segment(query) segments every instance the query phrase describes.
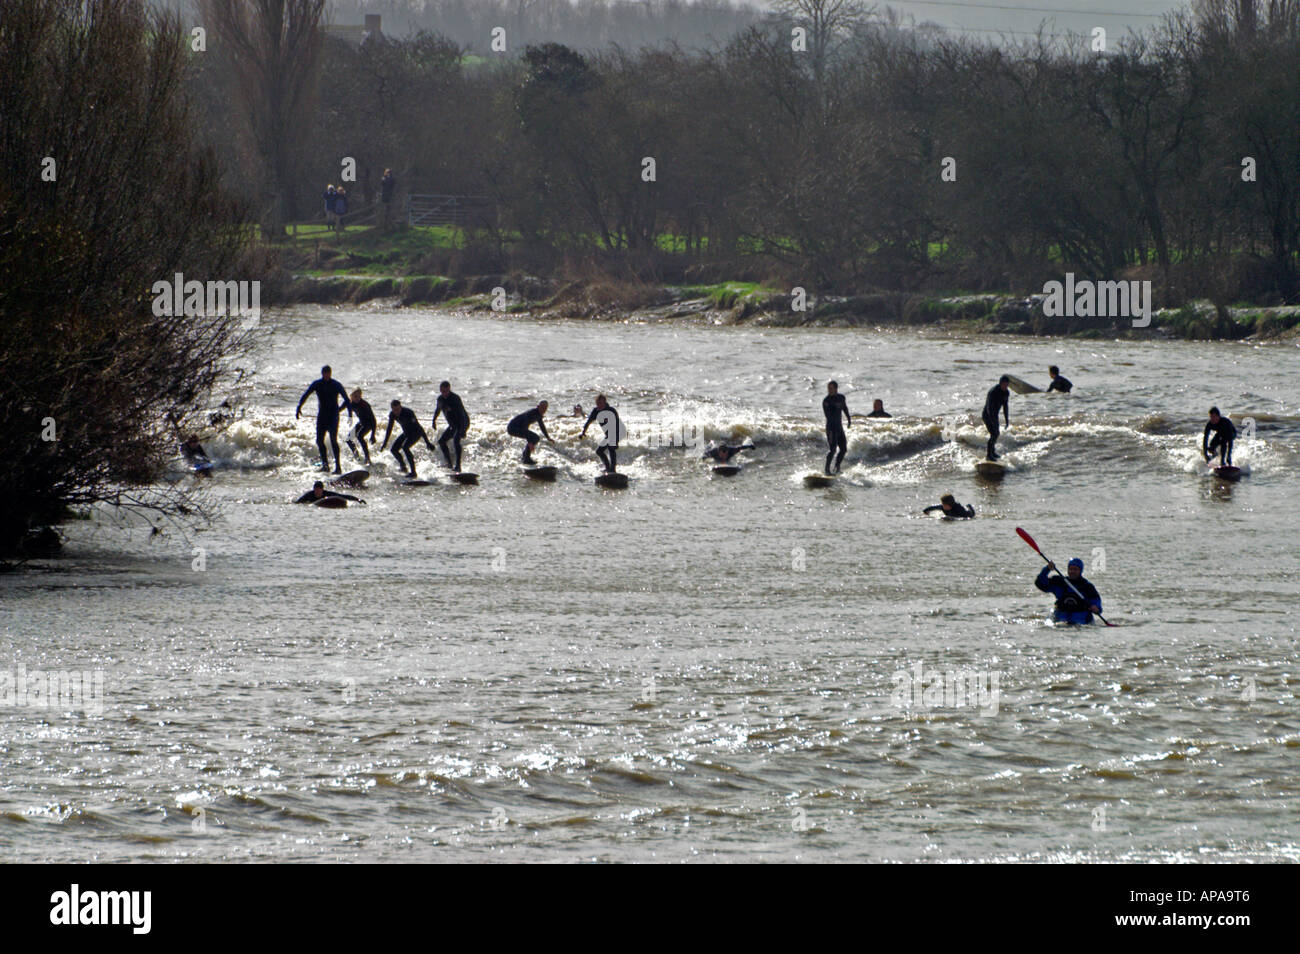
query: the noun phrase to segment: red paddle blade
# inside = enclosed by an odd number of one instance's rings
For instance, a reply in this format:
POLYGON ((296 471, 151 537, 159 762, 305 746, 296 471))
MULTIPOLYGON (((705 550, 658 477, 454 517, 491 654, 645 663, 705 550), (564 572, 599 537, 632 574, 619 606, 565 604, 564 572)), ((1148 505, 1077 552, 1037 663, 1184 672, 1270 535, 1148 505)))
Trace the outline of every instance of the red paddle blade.
POLYGON ((1041 555, 1041 551, 1036 543, 1030 534, 1022 528, 1017 527, 1016 532, 1025 542, 1041 555))

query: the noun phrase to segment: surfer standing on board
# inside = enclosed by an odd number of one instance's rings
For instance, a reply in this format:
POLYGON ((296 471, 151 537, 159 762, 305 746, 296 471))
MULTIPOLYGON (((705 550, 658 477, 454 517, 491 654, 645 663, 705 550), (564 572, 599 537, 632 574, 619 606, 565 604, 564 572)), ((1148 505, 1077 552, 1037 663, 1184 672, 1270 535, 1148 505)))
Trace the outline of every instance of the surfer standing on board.
POLYGON ((827 475, 838 473, 847 449, 847 437, 840 421, 841 413, 850 427, 851 417, 844 396, 838 393, 838 383, 832 380, 827 385, 828 394, 823 400, 822 405, 826 420, 826 431, 829 450, 826 458, 825 471, 827 475), (834 458, 834 471, 832 471, 832 462, 834 458))
POLYGON ((1078 557, 1070 560, 1067 566, 1068 580, 1060 576, 1055 564, 1050 562, 1043 567, 1035 581, 1036 588, 1055 596, 1056 602, 1054 621, 1076 624, 1091 624, 1093 614, 1102 614, 1101 598, 1094 585, 1082 576, 1084 564, 1078 557), (1049 577, 1052 572, 1058 573, 1055 577, 1049 577))
MULTIPOLYGON (((592 422, 599 423, 603 431, 603 437, 598 445, 596 453, 604 465, 606 474, 615 474, 617 467, 617 451, 621 424, 617 411, 608 404, 606 396, 602 394, 595 399, 595 405, 587 419, 580 436, 584 438, 592 422)), ((581 416, 581 406, 577 405, 574 410, 577 415, 581 416)))
POLYGON ((370 467, 371 463, 367 435, 372 442, 377 436, 377 420, 369 403, 364 400, 362 390, 358 388, 353 391, 350 397, 351 404, 356 413, 357 421, 349 431, 346 441, 354 456, 360 459, 361 455, 357 449, 357 442, 359 442, 364 453, 365 464, 370 467))
POLYGON ((469 428, 469 416, 460 397, 453 392, 449 381, 444 381, 440 383, 440 395, 437 402, 431 426, 435 431, 439 414, 443 415, 447 426, 437 441, 448 467, 455 473, 461 473, 462 451, 462 442, 469 428), (449 441, 455 451, 455 461, 453 465, 448 446, 449 441))
POLYGON ((548 401, 542 400, 537 406, 512 418, 507 426, 507 433, 511 436, 522 439, 526 442, 524 451, 521 459, 524 464, 531 466, 536 463, 532 455, 533 450, 543 437, 548 441, 552 441, 544 423, 544 417, 549 406, 548 401), (528 428, 534 423, 542 431, 540 436, 528 428))
POLYGON ((1217 407, 1212 407, 1209 412, 1209 418, 1203 433, 1202 453, 1208 463, 1217 449, 1219 455, 1219 466, 1232 466, 1232 447, 1237 434, 1236 428, 1228 418, 1222 415, 1217 407), (1212 442, 1210 438, 1211 433, 1215 435, 1212 442))
POLYGON ((1007 426, 1009 426, 1009 392, 1010 378, 1004 374, 995 386, 989 390, 982 413, 982 419, 989 433, 986 460, 997 461, 1000 457, 996 452, 996 444, 1000 431, 997 418, 1000 410, 1003 415, 1007 426))
POLYGON ((310 384, 298 402, 295 419, 300 418, 303 404, 311 394, 316 393, 318 403, 316 441, 321 457, 322 469, 328 472, 329 468, 325 437, 329 435, 335 458, 335 473, 341 473, 340 454, 338 440, 339 411, 347 409, 350 421, 354 416, 351 404, 343 385, 332 378, 331 366, 326 365, 321 368, 321 377, 310 384), (343 404, 336 403, 341 397, 343 404))
POLYGON ((393 442, 392 453, 405 473, 409 466, 408 478, 415 479, 417 474, 411 447, 422 438, 432 453, 434 449, 414 411, 401 405, 400 400, 394 399, 391 403, 391 409, 384 438, 380 447, 380 452, 386 449, 395 421, 401 426, 402 434, 393 442))

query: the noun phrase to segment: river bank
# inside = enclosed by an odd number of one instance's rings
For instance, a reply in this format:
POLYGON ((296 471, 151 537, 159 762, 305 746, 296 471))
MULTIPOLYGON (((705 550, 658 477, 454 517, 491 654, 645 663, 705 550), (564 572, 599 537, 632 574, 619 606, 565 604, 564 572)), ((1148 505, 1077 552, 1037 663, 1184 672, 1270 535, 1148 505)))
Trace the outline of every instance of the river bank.
POLYGON ((433 305, 458 310, 521 314, 544 319, 650 322, 669 319, 696 320, 707 324, 787 327, 939 326, 970 334, 988 333, 1051 337, 1212 340, 1300 338, 1300 306, 1225 305, 1197 299, 1175 307, 1153 309, 1150 323, 1136 328, 1131 317, 1053 317, 1044 313, 1045 296, 1008 290, 972 293, 963 290, 883 291, 853 295, 819 295, 809 288, 800 300, 794 288, 737 267, 732 277, 719 265, 685 268, 664 281, 617 279, 595 272, 570 278, 571 267, 558 267, 553 271, 491 268, 495 255, 480 247, 426 246, 408 232, 388 236, 361 233, 340 240, 322 238, 277 250, 268 260, 263 299, 265 304, 288 306, 303 304, 358 305, 374 302, 396 307, 433 305))

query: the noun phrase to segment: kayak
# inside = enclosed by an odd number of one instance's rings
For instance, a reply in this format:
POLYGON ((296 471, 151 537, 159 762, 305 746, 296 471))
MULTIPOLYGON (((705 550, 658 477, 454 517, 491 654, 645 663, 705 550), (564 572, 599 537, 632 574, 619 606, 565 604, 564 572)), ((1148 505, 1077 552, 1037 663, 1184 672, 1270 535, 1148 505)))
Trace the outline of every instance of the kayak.
POLYGON ((1080 611, 1066 611, 1056 610, 1052 618, 1054 622, 1072 625, 1087 625, 1093 623, 1094 620, 1092 612, 1086 610, 1080 611))

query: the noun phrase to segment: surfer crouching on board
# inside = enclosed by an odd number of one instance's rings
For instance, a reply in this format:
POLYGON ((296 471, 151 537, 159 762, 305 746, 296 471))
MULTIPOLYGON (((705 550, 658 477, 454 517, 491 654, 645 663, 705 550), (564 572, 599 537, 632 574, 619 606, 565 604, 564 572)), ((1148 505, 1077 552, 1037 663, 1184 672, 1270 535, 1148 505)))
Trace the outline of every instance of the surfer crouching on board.
POLYGON ((436 432, 437 421, 440 414, 444 417, 447 426, 437 440, 447 465, 455 473, 460 473, 463 449, 462 442, 469 428, 469 416, 460 397, 453 392, 449 381, 442 381, 439 386, 440 391, 431 425, 436 432), (448 443, 455 449, 455 460, 453 465, 448 443))
POLYGON ((373 441, 377 436, 377 420, 370 404, 363 399, 363 391, 358 388, 351 393, 350 401, 355 412, 357 421, 349 431, 346 442, 355 457, 362 458, 355 445, 359 442, 364 452, 364 461, 367 466, 371 465, 371 461, 367 436, 373 441))
POLYGON ((1053 619, 1057 622, 1076 624, 1088 624, 1092 622, 1094 613, 1100 615, 1102 611, 1101 599, 1094 585, 1083 577, 1083 561, 1077 557, 1070 560, 1067 566, 1068 579, 1060 576, 1055 564, 1050 562, 1043 567, 1035 581, 1035 587, 1057 598, 1053 619), (1048 576, 1054 572, 1059 574, 1053 577, 1048 576))
MULTIPOLYGON (((594 422, 599 423, 603 432, 603 436, 597 447, 596 453, 604 465, 607 474, 615 473, 617 469, 617 451, 621 424, 617 411, 609 404, 604 394, 596 396, 595 405, 587 418, 579 439, 584 438, 590 425, 594 422)), ((581 405, 575 405, 575 413, 581 417, 581 405)))
POLYGON ((316 481, 311 489, 298 498, 295 502, 299 504, 312 503, 327 498, 339 498, 349 501, 365 504, 364 500, 354 496, 326 490, 321 481, 316 481))
POLYGON ((838 383, 832 380, 827 385, 827 394, 822 403, 823 409, 826 419, 826 431, 829 450, 826 458, 825 469, 826 474, 838 473, 847 449, 847 438, 840 418, 842 413, 848 426, 851 426, 851 418, 844 396, 838 393, 838 383), (832 459, 834 468, 832 472, 832 459))
POLYGON ((181 445, 181 452, 186 461, 196 469, 211 466, 211 460, 200 443, 197 435, 190 435, 181 445))
POLYGON ((1212 407, 1209 412, 1209 418, 1203 433, 1202 453, 1208 463, 1217 449, 1219 455, 1219 466, 1232 466, 1232 447, 1237 434, 1236 428, 1228 418, 1222 415, 1217 407, 1212 407), (1211 433, 1215 435, 1212 442, 1210 438, 1211 433))
POLYGON ((402 433, 393 443, 392 452, 404 472, 409 471, 406 475, 413 480, 417 477, 416 469, 411 447, 422 438, 432 453, 433 447, 413 410, 402 406, 400 400, 394 399, 391 403, 391 409, 384 438, 379 449, 381 452, 386 449, 395 421, 401 426, 402 433))
POLYGON ((990 435, 987 444, 986 460, 997 461, 1000 457, 996 452, 996 444, 1000 431, 997 418, 1000 410, 1003 415, 1007 426, 1009 426, 1009 391, 1010 379, 1006 374, 999 378, 999 383, 989 390, 982 413, 982 419, 990 435))
POLYGON ((950 518, 972 518, 976 515, 973 506, 958 504, 952 494, 945 494, 941 496, 941 503, 924 508, 924 513, 928 514, 935 511, 942 511, 942 516, 950 518))
POLYGON ((521 459, 524 464, 531 466, 536 463, 532 455, 532 451, 542 439, 551 440, 544 423, 544 417, 549 406, 548 401, 542 400, 537 406, 512 418, 507 425, 507 434, 526 441, 524 451, 521 459), (534 424, 542 431, 540 436, 528 428, 534 424))

